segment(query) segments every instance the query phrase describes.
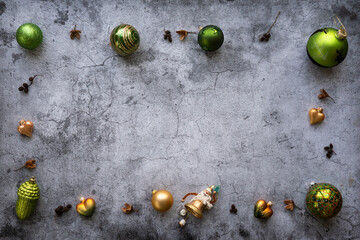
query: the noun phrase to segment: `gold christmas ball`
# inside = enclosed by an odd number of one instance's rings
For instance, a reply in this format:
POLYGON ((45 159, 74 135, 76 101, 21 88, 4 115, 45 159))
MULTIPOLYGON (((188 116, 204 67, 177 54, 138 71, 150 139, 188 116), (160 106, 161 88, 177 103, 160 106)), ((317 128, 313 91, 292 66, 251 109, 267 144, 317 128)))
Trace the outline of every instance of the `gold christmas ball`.
POLYGON ((153 194, 152 201, 152 205, 154 209, 160 212, 164 212, 168 210, 172 207, 173 203, 173 197, 171 193, 165 190, 161 190, 157 191, 155 190, 151 193, 153 194))

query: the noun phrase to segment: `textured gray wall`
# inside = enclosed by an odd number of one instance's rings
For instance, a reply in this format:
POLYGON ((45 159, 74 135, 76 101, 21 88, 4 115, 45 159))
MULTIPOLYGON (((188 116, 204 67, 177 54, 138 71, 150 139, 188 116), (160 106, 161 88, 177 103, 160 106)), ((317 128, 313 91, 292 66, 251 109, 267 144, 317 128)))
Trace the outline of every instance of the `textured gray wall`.
POLYGON ((1 109, 0 238, 7 239, 280 239, 360 239, 359 193, 360 189, 360 146, 359 17, 360 5, 358 1, 227 1, 94 1, 32 1, 9 0, 0 2, 0 31, 1 109), (305 51, 307 39, 317 28, 333 26, 333 15, 338 15, 348 29, 349 53, 344 62, 333 69, 320 68, 311 63, 305 51), (303 209, 307 186, 311 181, 332 183, 340 189, 344 200, 343 208, 337 218, 319 222, 303 210, 285 211, 283 200, 291 198, 303 209), (199 192, 209 184, 221 184, 221 195, 214 208, 205 212, 202 221, 192 217, 184 229, 178 227, 181 196, 189 192, 199 192), (136 27, 141 36, 141 46, 130 58, 120 58, 108 45, 111 29, 120 23, 128 23, 136 27), (41 192, 36 212, 29 220, 21 221, 15 216, 16 189, 32 175, 36 176, 41 192), (194 34, 181 43, 174 30, 184 29, 196 31, 198 26, 214 24, 222 28, 226 38, 220 50, 209 54, 201 50, 194 34), (16 29, 25 22, 33 22, 43 28, 44 43, 34 51, 23 50, 15 40, 16 29), (74 209, 60 217, 55 216, 54 208, 63 203, 76 205, 80 196, 94 197, 98 205, 95 213, 89 220, 79 216, 74 209), (171 210, 161 215, 154 211, 150 202, 152 189, 166 189, 173 193, 175 201, 171 210), (254 219, 253 206, 259 198, 273 201, 274 216, 265 222, 254 219), (309 126, 307 110, 319 106, 325 108, 326 120, 318 126, 309 126), (18 135, 16 128, 20 119, 32 120, 36 126, 31 139, 18 135), (257 36, 267 30, 279 10, 283 11, 268 43, 258 43, 257 36), (16 89, 33 74, 45 75, 36 79, 28 94, 21 93, 16 89), (31 157, 39 162, 37 169, 13 171, 31 157), (133 203, 140 211, 127 216, 120 210, 125 202, 133 203), (338 154, 327 160, 323 147, 332 141, 338 154), (68 32, 76 25, 83 31, 81 40, 70 40, 68 32), (320 88, 325 88, 337 101, 316 99, 320 88), (173 44, 163 40, 163 28, 173 31, 173 44), (232 202, 238 207, 238 215, 229 214, 232 202))

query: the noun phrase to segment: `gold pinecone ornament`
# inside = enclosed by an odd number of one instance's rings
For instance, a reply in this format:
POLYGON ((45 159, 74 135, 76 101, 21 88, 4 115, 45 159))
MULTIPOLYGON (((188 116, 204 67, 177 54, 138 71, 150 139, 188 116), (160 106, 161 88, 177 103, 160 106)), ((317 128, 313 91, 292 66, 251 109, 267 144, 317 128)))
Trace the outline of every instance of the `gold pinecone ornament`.
POLYGON ((16 213, 19 219, 24 220, 31 216, 31 215, 34 211, 36 206, 37 200, 40 196, 40 191, 38 185, 37 186, 35 177, 31 177, 29 181, 23 183, 19 188, 17 193, 18 195, 18 199, 16 205, 16 213))

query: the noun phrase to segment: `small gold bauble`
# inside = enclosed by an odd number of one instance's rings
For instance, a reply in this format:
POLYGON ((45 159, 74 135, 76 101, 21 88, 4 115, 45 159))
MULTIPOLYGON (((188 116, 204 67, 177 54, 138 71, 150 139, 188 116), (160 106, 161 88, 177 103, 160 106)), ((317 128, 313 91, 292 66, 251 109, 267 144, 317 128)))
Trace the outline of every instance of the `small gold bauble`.
POLYGON ((156 191, 155 190, 151 193, 153 194, 152 201, 152 205, 154 208, 156 210, 160 212, 164 212, 168 210, 172 207, 173 203, 173 197, 171 193, 165 190, 162 190, 156 191))

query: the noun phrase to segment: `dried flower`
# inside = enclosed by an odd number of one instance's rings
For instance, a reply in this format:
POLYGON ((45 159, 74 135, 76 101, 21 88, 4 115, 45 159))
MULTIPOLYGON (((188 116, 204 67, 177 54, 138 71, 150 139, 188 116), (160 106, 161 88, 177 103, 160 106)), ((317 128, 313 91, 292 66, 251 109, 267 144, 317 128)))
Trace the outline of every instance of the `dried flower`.
POLYGON ((126 207, 122 208, 122 211, 127 214, 129 214, 135 211, 136 212, 139 210, 135 210, 131 204, 125 203, 124 206, 126 207))
POLYGON ((330 96, 329 95, 325 90, 326 89, 320 89, 320 93, 321 92, 318 96, 319 99, 327 98, 327 97, 333 100, 335 104, 335 100, 330 96))
POLYGON ((70 33, 70 37, 72 40, 76 37, 78 39, 80 39, 80 35, 81 31, 76 29, 76 25, 75 25, 74 29, 70 31, 71 35, 70 33))
POLYGON ((29 89, 29 88, 32 84, 34 79, 38 76, 43 76, 41 75, 34 75, 33 77, 29 77, 30 84, 24 83, 17 89, 20 91, 25 91, 23 92, 28 93, 29 89))
POLYGON ((293 200, 284 200, 285 208, 286 209, 291 210, 289 211, 293 211, 293 210, 295 206, 295 204, 293 200))
POLYGON ((64 207, 60 205, 55 209, 56 214, 59 216, 60 216, 65 212, 69 211, 72 206, 73 205, 69 204, 64 207))
POLYGON ((25 167, 29 169, 32 169, 36 167, 36 163, 35 165, 36 160, 30 160, 26 161, 25 165, 13 171, 17 171, 25 167))
POLYGON ((329 146, 325 146, 324 149, 326 151, 327 151, 326 157, 328 158, 332 158, 331 157, 334 153, 336 156, 336 153, 333 149, 333 144, 330 143, 329 146))
POLYGON ((237 214, 237 210, 234 204, 231 205, 230 213, 237 214))
POLYGON ((164 30, 165 34, 164 35, 164 39, 169 41, 171 43, 172 42, 172 38, 171 33, 169 30, 164 30))
POLYGON ((270 27, 269 30, 265 33, 259 36, 259 40, 262 41, 266 41, 266 42, 270 39, 271 35, 270 32, 272 28, 275 24, 281 12, 279 10, 277 17, 276 17, 274 22, 273 23, 270 27))
POLYGON ((196 32, 189 32, 185 30, 179 30, 175 32, 178 33, 180 35, 180 39, 181 41, 185 39, 186 38, 188 34, 196 34, 196 32))

